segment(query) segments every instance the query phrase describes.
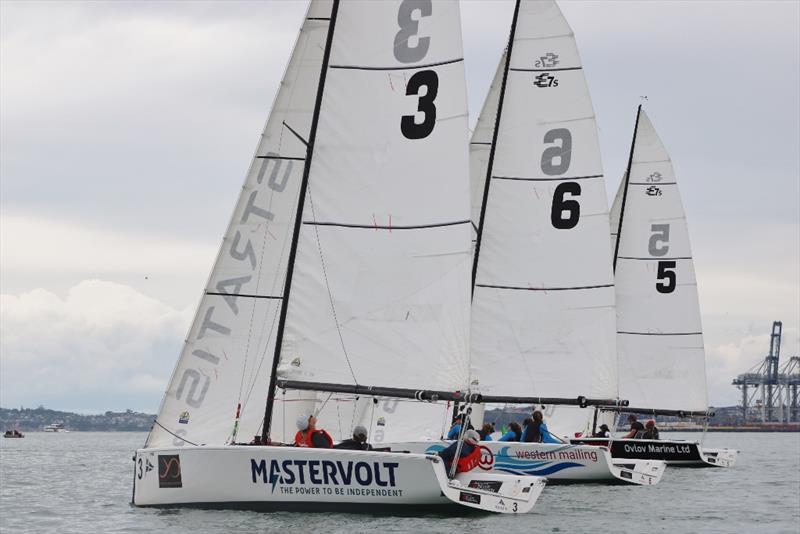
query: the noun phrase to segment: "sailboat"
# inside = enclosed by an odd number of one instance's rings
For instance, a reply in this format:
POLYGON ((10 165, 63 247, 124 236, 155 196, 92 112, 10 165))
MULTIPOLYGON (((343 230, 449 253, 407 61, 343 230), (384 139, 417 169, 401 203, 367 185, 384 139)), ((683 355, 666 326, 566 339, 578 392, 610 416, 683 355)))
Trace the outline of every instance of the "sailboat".
MULTIPOLYGON (((552 433, 568 437, 591 429, 594 412, 588 406, 618 404, 613 275, 607 233, 608 209, 594 112, 572 29, 554 1, 516 0, 509 41, 471 139, 472 222, 475 233, 471 335, 472 364, 483 402, 544 404, 552 433)), ((551 482, 598 482, 652 485, 659 482, 665 469, 662 461, 637 460, 615 463, 606 448, 572 445, 565 439, 559 444, 486 442, 483 468, 497 472, 546 475, 551 482)), ((444 447, 445 442, 409 444, 412 451, 433 451, 444 447)))
POLYGON ((423 401, 470 401, 468 360, 470 237, 466 98, 458 2, 312 0, 278 93, 184 347, 145 446, 135 453, 133 503, 138 506, 190 506, 258 509, 361 511, 466 507, 501 513, 525 513, 533 507, 546 481, 538 476, 469 472, 449 476, 437 455, 280 446, 292 436, 295 416, 310 406, 321 420, 344 405, 355 415, 365 400, 387 397, 423 401))
MULTIPOLYGON (((708 407, 704 349, 698 294, 687 223, 671 159, 641 104, 638 109, 628 167, 615 198, 610 218, 617 297, 617 341, 619 361, 620 394, 631 402, 624 412, 655 416, 706 417, 711 415, 708 407)), ((632 439, 628 440, 602 440, 610 449, 614 458, 648 458, 665 460, 670 465, 701 467, 731 467, 735 462, 738 450, 705 448, 697 441, 632 439)))

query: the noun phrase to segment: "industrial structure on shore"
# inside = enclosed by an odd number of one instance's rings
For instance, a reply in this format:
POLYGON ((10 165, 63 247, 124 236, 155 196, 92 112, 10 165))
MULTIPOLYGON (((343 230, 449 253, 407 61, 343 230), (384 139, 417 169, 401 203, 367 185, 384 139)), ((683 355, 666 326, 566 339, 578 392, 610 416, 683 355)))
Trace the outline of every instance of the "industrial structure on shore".
POLYGON ((769 351, 766 357, 747 372, 736 377, 732 383, 742 391, 742 415, 745 422, 780 423, 800 422, 800 410, 798 395, 798 389, 800 385, 800 357, 796 355, 791 357, 781 365, 780 354, 782 323, 775 320, 772 329, 769 351))

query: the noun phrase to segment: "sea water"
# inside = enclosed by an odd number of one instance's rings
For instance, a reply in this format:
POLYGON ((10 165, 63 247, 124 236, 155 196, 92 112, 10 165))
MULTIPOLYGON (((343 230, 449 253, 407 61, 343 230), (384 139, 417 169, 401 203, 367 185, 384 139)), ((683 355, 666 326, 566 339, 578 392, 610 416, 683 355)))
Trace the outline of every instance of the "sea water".
MULTIPOLYGON (((319 532, 325 533, 398 532, 461 534, 467 532, 488 532, 500 534, 565 532, 696 533, 800 533, 800 434, 744 433, 708 433, 705 439, 706 446, 736 448, 742 450, 734 468, 684 469, 668 467, 660 484, 653 487, 591 485, 547 486, 532 513, 523 516, 491 515, 396 517, 382 515, 274 513, 180 509, 144 509, 130 506, 133 471, 132 453, 144 443, 144 433, 71 433, 28 433, 24 439, 0 439, 0 530, 4 533, 89 533, 168 532, 172 533, 319 532)), ((701 434, 664 433, 664 438, 699 439, 701 434)))

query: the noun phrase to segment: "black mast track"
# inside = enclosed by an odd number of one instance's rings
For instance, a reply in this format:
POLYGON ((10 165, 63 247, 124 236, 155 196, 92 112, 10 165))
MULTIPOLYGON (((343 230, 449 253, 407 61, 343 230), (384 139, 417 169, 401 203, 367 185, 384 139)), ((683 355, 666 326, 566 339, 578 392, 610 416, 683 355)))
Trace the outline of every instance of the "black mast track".
POLYGON ((700 417, 709 418, 715 415, 715 411, 695 411, 683 410, 663 409, 649 408, 625 407, 609 405, 599 406, 599 410, 624 413, 630 413, 642 415, 659 415, 676 416, 681 418, 700 417))
POLYGON ((625 182, 621 204, 617 231, 613 262, 613 270, 615 274, 621 238, 621 233, 625 208, 630 180, 630 173, 635 146, 642 105, 640 104, 637 109, 637 112, 627 168, 624 178, 625 182))
POLYGON ((527 404, 571 405, 584 407, 591 406, 607 406, 624 410, 628 401, 612 399, 597 399, 580 396, 575 398, 570 398, 482 395, 478 393, 471 393, 436 390, 422 390, 403 388, 315 382, 287 380, 277 380, 277 386, 283 389, 305 390, 338 393, 412 399, 426 401, 445 401, 487 403, 527 404))
POLYGON ((262 442, 268 444, 277 379, 277 369, 280 359, 282 342, 285 326, 299 234, 302 225, 303 209, 307 188, 321 106, 336 20, 339 6, 339 0, 333 0, 329 29, 326 41, 317 93, 307 147, 305 164, 299 194, 288 264, 287 274, 283 294, 283 303, 281 308, 269 383, 262 433, 262 442))
POLYGON ((472 294, 474 294, 480 250, 485 219, 486 209, 493 167, 493 162, 496 150, 499 128, 508 76, 520 5, 520 0, 516 0, 507 50, 497 110, 488 163, 477 234, 473 264, 472 275, 472 294))

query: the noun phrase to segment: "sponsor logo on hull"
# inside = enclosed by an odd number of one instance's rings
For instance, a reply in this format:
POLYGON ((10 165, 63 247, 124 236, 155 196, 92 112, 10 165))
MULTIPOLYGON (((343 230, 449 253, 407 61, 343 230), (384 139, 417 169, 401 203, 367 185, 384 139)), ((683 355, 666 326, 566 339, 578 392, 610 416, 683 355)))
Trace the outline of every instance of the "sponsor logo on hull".
MULTIPOLYGON (((598 463, 598 452, 568 445, 548 450, 530 450, 520 447, 512 450, 512 446, 504 446, 495 455, 487 447, 481 446, 489 454, 482 453, 480 467, 485 470, 496 470, 513 474, 524 475, 546 476, 566 469, 577 468, 583 468, 589 463, 598 463), (573 460, 581 460, 580 464, 573 460)), ((429 454, 434 454, 444 449, 446 445, 436 444, 427 448, 425 452, 429 454)))
POLYGON ((182 480, 180 460, 180 455, 158 455, 159 488, 182 488, 182 480))
POLYGON ((269 485, 271 493, 306 495, 350 495, 380 497, 402 497, 403 489, 397 488, 397 477, 399 462, 381 462, 318 460, 301 460, 297 459, 271 460, 250 458, 250 467, 253 484, 263 483, 269 485))

